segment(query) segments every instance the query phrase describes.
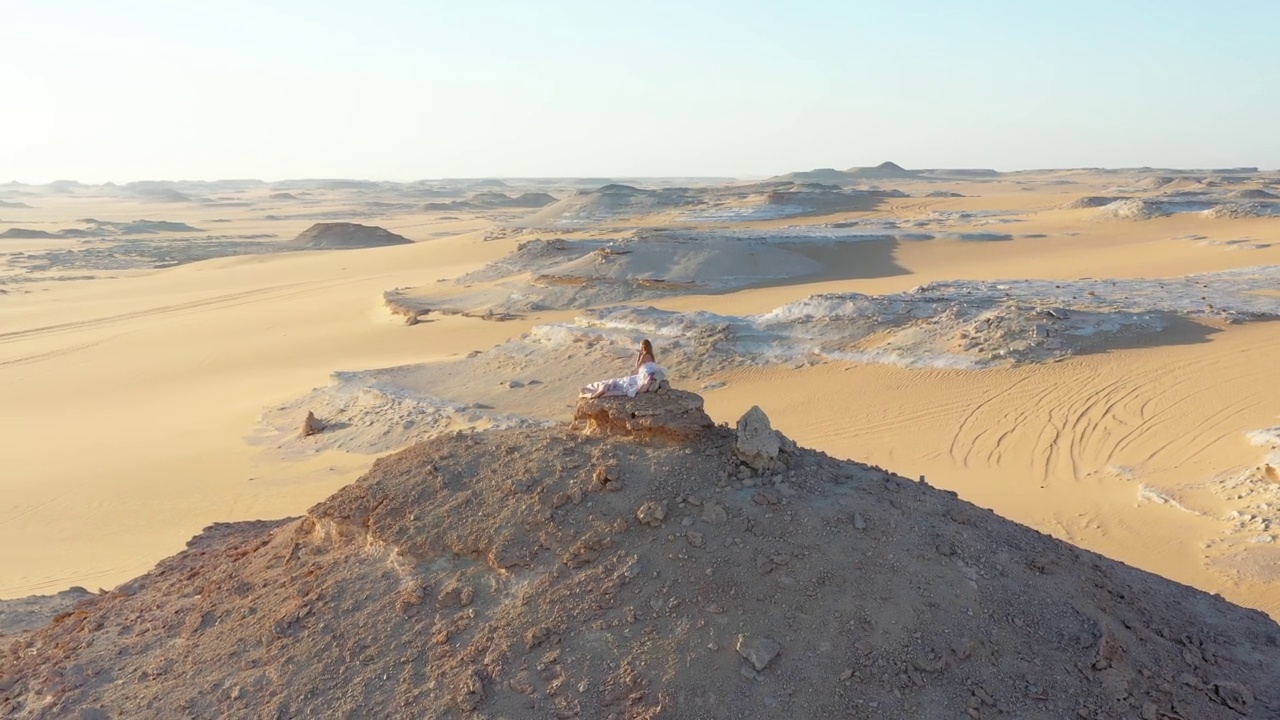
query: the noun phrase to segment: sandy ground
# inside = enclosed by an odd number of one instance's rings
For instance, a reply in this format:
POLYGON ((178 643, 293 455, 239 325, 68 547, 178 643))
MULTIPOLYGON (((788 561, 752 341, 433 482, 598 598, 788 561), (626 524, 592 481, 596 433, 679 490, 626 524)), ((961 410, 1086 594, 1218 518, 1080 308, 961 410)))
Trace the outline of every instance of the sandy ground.
MULTIPOLYGON (((146 570, 210 522, 295 515, 368 469, 370 454, 314 451, 283 456, 250 442, 264 410, 285 405, 328 381, 330 373, 461 358, 573 313, 542 311, 501 323, 432 314, 408 328, 382 306, 383 291, 424 286, 472 272, 514 250, 520 237, 483 241, 492 219, 467 216, 454 222, 404 211, 386 218, 357 220, 386 227, 419 242, 405 247, 221 258, 162 270, 131 269, 93 280, 26 282, 0 296, 0 598, 52 592, 74 585, 110 587, 146 570)), ((696 389, 713 379, 727 386, 703 392, 712 417, 731 421, 754 403, 765 408, 776 426, 805 445, 929 479, 1001 514, 1087 548, 1280 616, 1280 574, 1268 570, 1270 524, 1237 520, 1263 490, 1232 485, 1267 456, 1245 433, 1280 424, 1280 384, 1273 381, 1280 342, 1280 322, 1233 325, 1191 323, 1114 349, 1048 363, 973 370, 910 369, 849 363, 733 369, 711 377, 673 378, 675 386, 696 389)), ((644 302, 667 310, 760 313, 819 292, 889 293, 948 279, 1166 277, 1280 262, 1280 218, 1213 219, 1182 214, 1135 222, 1103 222, 1094 211, 1060 209, 1077 196, 1103 194, 1117 179, 1072 175, 1075 186, 1033 181, 946 184, 965 198, 925 198, 940 185, 901 184, 908 194, 873 211, 820 218, 824 222, 873 216, 906 221, 960 211, 1015 213, 1018 222, 994 228, 1016 235, 1006 242, 971 242, 945 238, 810 249, 825 271, 812 276, 710 295, 685 295, 644 302), (1226 244, 1247 237, 1252 247, 1226 244)), ((285 240, 310 224, 307 219, 263 223, 264 206, 190 210, 69 201, 0 214, 53 223, 83 216, 201 221, 217 215, 234 234, 273 233, 285 240)), ((548 397, 517 409, 532 416, 564 418, 572 398, 548 397)), ((495 404, 493 377, 479 377, 451 398, 495 404)), ((37 251, 63 241, 10 240, 2 252, 37 251)), ((967 232, 992 228, 978 218, 955 226, 967 232)), ((796 221, 781 219, 749 225, 763 230, 796 221)))
POLYGON ((5 297, 0 312, 0 423, 4 461, 0 512, 0 596, 15 597, 77 585, 110 587, 151 567, 158 558, 180 549, 188 538, 215 518, 264 518, 295 514, 366 470, 369 457, 315 457, 285 465, 260 461, 261 450, 245 442, 264 407, 324 384, 330 371, 387 366, 447 357, 499 341, 510 328, 449 318, 408 331, 380 308, 380 293, 387 288, 465 272, 502 250, 466 236, 372 251, 323 252, 217 259, 138 277, 43 284, 32 293, 5 297))

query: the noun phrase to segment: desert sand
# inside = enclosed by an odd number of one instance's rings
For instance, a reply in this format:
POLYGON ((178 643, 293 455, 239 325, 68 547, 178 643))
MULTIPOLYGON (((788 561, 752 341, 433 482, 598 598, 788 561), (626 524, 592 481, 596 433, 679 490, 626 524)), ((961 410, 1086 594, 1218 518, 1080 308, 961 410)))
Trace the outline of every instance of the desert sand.
POLYGON ((113 587, 148 570, 210 523, 295 516, 364 473, 376 457, 428 437, 467 427, 529 428, 570 418, 578 385, 625 372, 636 340, 651 335, 675 386, 702 392, 712 419, 731 422, 753 404, 766 408, 774 424, 803 445, 915 477, 1066 542, 1280 617, 1280 485, 1276 481, 1280 387, 1273 379, 1280 345, 1280 297, 1273 282, 1280 255, 1280 175, 1245 171, 930 172, 885 167, 746 182, 666 180, 386 183, 302 181, 290 183, 0 186, 0 439, 0 598, 113 587), (300 250, 293 238, 321 221, 375 225, 414 243, 352 249, 300 250), (295 437, 309 409, 329 427, 310 438, 295 437))

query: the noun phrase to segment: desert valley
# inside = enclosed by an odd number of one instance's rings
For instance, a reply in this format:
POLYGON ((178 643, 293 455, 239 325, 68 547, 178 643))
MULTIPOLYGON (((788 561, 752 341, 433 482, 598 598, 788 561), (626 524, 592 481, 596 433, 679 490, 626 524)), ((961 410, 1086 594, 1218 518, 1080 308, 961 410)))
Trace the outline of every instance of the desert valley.
POLYGON ((429 717, 1140 717, 1145 719, 1280 716, 1280 172, 1252 169, 912 169, 889 163, 766 178, 545 178, 388 182, 336 180, 0 184, 0 716, 19 717, 141 717, 170 701, 193 717, 429 717), (661 393, 588 401, 577 396, 587 382, 629 374, 645 337, 670 380, 661 393), (208 680, 193 658, 234 669, 208 680))

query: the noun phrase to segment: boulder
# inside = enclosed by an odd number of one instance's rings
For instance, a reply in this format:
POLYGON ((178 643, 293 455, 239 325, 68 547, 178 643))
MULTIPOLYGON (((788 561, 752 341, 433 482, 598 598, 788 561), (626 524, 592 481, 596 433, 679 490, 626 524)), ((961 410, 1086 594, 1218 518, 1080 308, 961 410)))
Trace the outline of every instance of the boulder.
POLYGON ((705 412, 703 398, 693 393, 677 390, 666 390, 658 393, 642 393, 633 398, 625 397, 579 398, 572 427, 585 434, 596 435, 635 436, 640 438, 684 442, 693 439, 715 425, 705 412))
POLYGON ((782 447, 782 438, 778 432, 772 428, 767 415, 757 406, 753 406, 737 422, 737 438, 734 450, 740 460, 756 470, 763 470, 773 468, 782 447))
POLYGON ((764 670, 768 665, 781 651, 781 644, 775 640, 767 637, 747 635, 743 634, 737 637, 736 647, 737 653, 749 662, 757 672, 764 670))

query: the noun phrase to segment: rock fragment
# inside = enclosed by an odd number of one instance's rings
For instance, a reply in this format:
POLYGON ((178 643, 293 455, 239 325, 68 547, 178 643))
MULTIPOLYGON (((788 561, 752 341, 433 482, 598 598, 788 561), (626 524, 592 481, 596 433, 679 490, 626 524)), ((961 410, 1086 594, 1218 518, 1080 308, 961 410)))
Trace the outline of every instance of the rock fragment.
POLYGON ((781 649, 780 643, 768 637, 741 634, 737 636, 736 647, 737 653, 750 662, 756 671, 763 671, 768 665, 779 653, 781 649))
POLYGON ((1247 686, 1236 682, 1219 681, 1212 683, 1212 699, 1242 715, 1248 715, 1254 700, 1253 691, 1247 686))
POLYGON ((638 521, 647 526, 652 527, 659 527, 665 518, 667 513, 667 508, 665 503, 651 500, 644 503, 638 508, 635 515, 638 521))

